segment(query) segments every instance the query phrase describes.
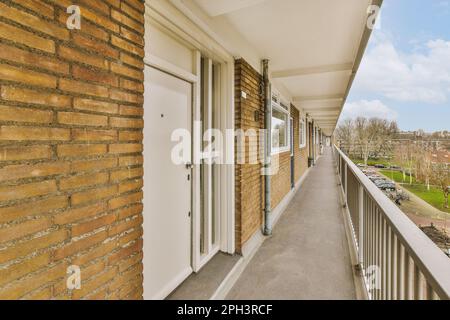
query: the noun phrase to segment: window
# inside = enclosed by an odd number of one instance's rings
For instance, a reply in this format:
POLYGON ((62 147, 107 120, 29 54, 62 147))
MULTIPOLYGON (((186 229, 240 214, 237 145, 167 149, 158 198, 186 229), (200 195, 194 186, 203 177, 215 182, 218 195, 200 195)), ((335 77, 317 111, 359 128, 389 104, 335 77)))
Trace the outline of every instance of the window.
POLYGON ((289 108, 288 104, 282 103, 277 103, 280 101, 279 96, 273 95, 272 98, 272 110, 271 125, 272 129, 271 133, 272 141, 272 153, 277 153, 282 152, 289 151, 290 148, 289 143, 289 108))
POLYGON ((306 128, 305 119, 301 118, 300 117, 299 130, 299 147, 301 148, 305 148, 306 146, 306 128))

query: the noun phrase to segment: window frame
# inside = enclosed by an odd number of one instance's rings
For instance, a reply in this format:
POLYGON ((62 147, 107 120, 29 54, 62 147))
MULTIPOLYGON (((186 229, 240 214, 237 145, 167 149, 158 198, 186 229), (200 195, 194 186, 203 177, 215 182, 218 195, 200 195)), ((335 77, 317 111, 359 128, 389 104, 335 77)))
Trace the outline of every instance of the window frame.
POLYGON ((305 118, 301 117, 300 116, 299 123, 299 149, 303 149, 306 148, 307 145, 306 140, 306 122, 305 118))
POLYGON ((273 147, 272 132, 273 129, 271 125, 271 131, 270 135, 271 141, 271 155, 282 153, 286 152, 291 151, 290 132, 290 104, 281 98, 280 94, 273 92, 271 102, 271 110, 270 114, 272 123, 273 111, 275 108, 279 112, 284 113, 286 117, 286 134, 285 132, 286 140, 286 146, 280 147, 273 147))

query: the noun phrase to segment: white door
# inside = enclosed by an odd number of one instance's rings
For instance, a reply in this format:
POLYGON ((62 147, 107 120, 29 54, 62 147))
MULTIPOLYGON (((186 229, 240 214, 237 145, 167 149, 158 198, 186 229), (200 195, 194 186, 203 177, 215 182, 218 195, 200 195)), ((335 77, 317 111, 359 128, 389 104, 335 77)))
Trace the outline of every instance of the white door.
MULTIPOLYGON (((192 90, 191 84, 146 65, 145 71, 144 138, 144 299, 163 299, 171 292, 192 272, 191 261, 191 183, 190 179, 191 169, 184 164, 174 164, 171 157, 172 148, 179 143, 171 141, 172 132, 177 129, 184 129, 191 130, 192 90)), ((190 139, 187 144, 191 148, 190 139)))

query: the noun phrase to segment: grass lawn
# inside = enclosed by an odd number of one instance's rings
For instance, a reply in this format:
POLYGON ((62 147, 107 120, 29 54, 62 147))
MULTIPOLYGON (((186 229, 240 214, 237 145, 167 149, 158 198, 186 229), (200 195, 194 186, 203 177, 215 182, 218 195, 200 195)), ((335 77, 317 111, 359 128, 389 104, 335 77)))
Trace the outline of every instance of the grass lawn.
MULTIPOLYGON (((417 184, 413 177, 413 184, 409 185, 409 178, 407 175, 406 180, 402 186, 422 199, 434 207, 444 212, 450 213, 450 209, 445 209, 443 206, 444 197, 442 191, 435 187, 431 186, 429 192, 426 186, 422 184, 417 184)), ((388 170, 379 170, 380 173, 398 183, 403 183, 403 175, 401 172, 388 170)))
MULTIPOLYGON (((410 177, 407 175, 405 176, 405 180, 403 180, 403 173, 399 171, 391 170, 380 170, 379 172, 385 176, 398 183, 408 183, 409 185, 410 179, 409 181, 410 177)), ((413 176, 412 181, 412 183, 415 184, 416 182, 415 178, 413 176)))
MULTIPOLYGON (((383 164, 381 165, 388 166, 395 165, 395 162, 391 160, 387 159, 368 159, 368 166, 373 166, 379 164, 383 164)), ((364 160, 362 159, 352 158, 351 160, 356 164, 360 163, 364 163, 364 160)))

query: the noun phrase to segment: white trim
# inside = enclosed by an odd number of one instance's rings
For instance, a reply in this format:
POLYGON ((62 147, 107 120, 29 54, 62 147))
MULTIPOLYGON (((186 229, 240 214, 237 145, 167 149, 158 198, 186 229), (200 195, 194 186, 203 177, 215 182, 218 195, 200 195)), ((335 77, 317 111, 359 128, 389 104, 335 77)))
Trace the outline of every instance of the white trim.
MULTIPOLYGON (((192 265, 195 273, 201 268, 200 264, 201 254, 197 247, 200 243, 200 220, 198 214, 200 211, 200 196, 199 192, 200 188, 200 165, 194 165, 192 172, 192 187, 193 191, 192 204, 192 236, 193 240, 192 251, 192 265)), ((199 121, 200 117, 201 93, 201 86, 198 80, 193 87, 193 121, 199 121)), ((201 70, 201 53, 197 50, 194 54, 193 70, 195 74, 200 74, 201 70)), ((200 138, 196 137, 197 130, 194 130, 193 135, 193 150, 200 150, 200 138)), ((198 163, 199 159, 194 159, 194 163, 198 163)), ((197 157, 197 153, 195 151, 193 156, 197 157)))
MULTIPOLYGON (((273 117, 273 108, 280 112, 286 115, 286 135, 285 133, 286 141, 286 146, 280 147, 274 147, 273 140, 271 144, 272 148, 271 151, 271 155, 275 155, 281 153, 291 151, 290 132, 290 103, 286 102, 286 100, 276 91, 272 89, 271 102, 271 108, 270 112, 271 116, 271 122, 273 117), (287 109, 282 106, 282 104, 286 106, 287 109), (275 97, 276 101, 273 100, 275 97)), ((270 133, 271 137, 272 140, 272 133, 270 133)))
MULTIPOLYGON (((193 120, 199 119, 199 107, 201 102, 199 77, 201 70, 200 66, 201 52, 221 65, 221 74, 220 88, 221 92, 220 107, 220 129, 224 131, 228 128, 234 128, 234 59, 232 55, 205 32, 178 10, 168 1, 150 1, 146 1, 145 23, 157 25, 159 29, 172 38, 182 43, 192 50, 194 59, 192 73, 164 60, 164 57, 157 57, 149 54, 148 49, 152 47, 146 47, 146 54, 145 63, 193 83, 193 120)), ((210 248, 210 253, 202 258, 194 246, 199 243, 199 235, 200 225, 198 215, 200 209, 199 194, 195 191, 199 186, 200 177, 199 166, 195 165, 192 172, 192 181, 194 194, 192 202, 192 228, 193 232, 192 265, 195 272, 199 271, 206 261, 220 250, 233 255, 235 248, 235 225, 234 192, 234 164, 220 166, 220 189, 221 193, 220 200, 220 242, 210 248)), ((226 157, 234 159, 234 139, 227 142, 226 157)), ((194 150, 198 150, 197 139, 193 136, 194 150)), ((194 164, 199 162, 194 160, 194 164)))
POLYGON ((183 69, 173 64, 154 55, 148 54, 144 58, 144 63, 150 66, 170 74, 179 78, 181 78, 189 82, 194 83, 198 81, 198 76, 183 69))
POLYGON ((301 117, 299 119, 299 149, 303 149, 306 148, 307 144, 306 139, 307 141, 306 126, 306 122, 305 118, 301 117), (304 143, 301 143, 302 142, 304 143))

